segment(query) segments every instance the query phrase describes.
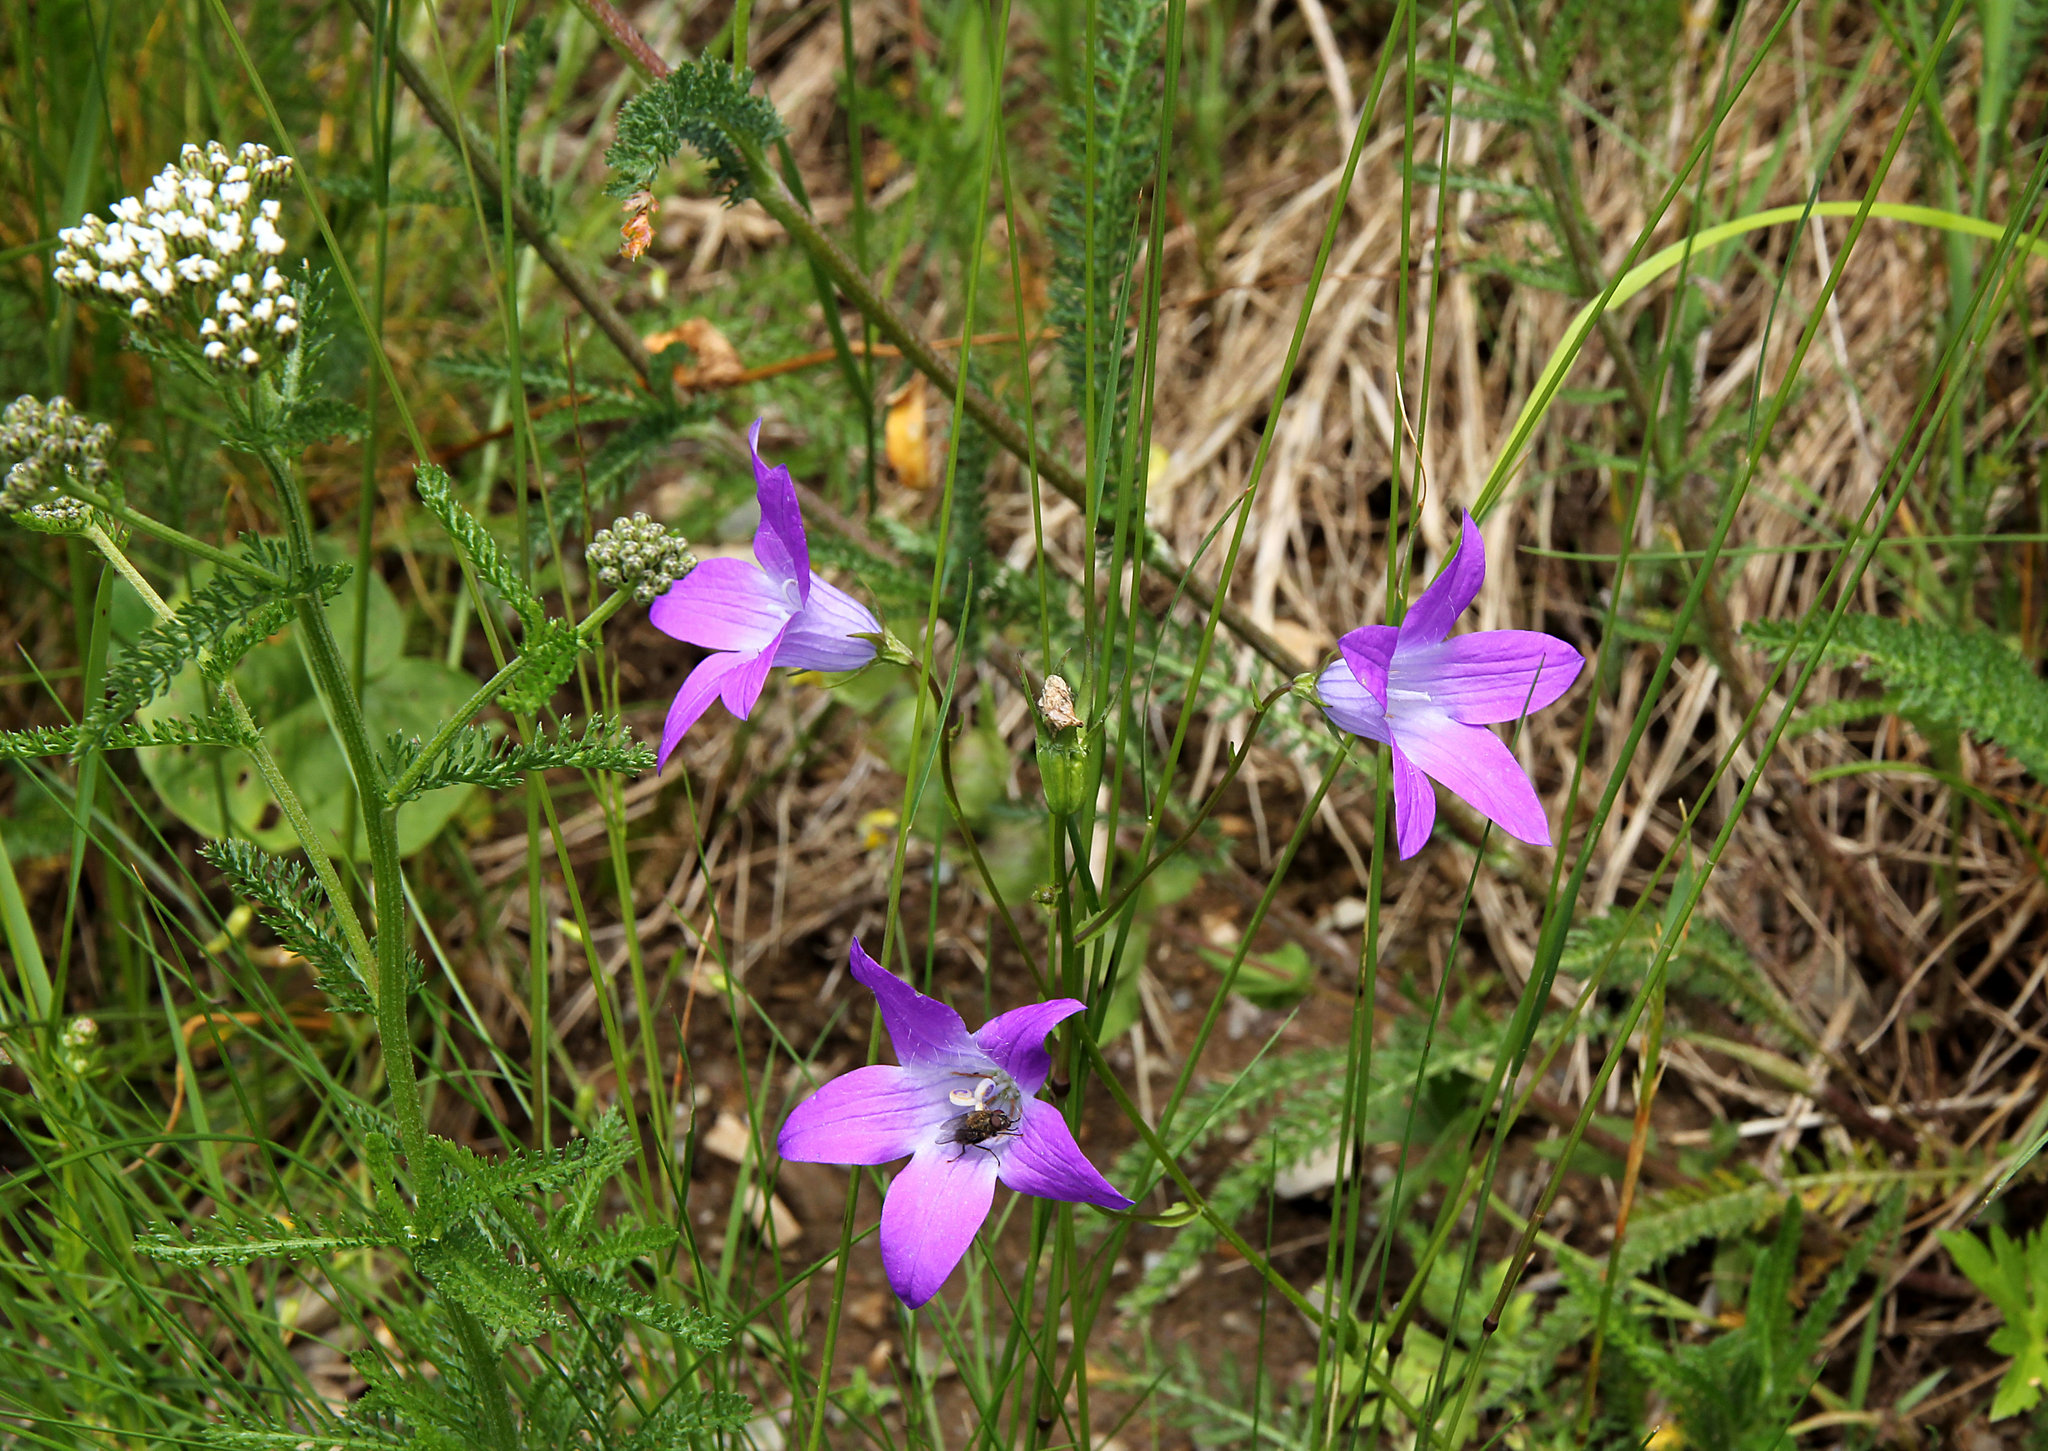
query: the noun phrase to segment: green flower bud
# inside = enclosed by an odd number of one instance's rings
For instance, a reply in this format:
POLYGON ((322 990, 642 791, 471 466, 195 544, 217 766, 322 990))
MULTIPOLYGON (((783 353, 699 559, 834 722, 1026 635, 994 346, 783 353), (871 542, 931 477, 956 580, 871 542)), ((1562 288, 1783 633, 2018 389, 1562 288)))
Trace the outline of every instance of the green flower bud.
POLYGON ((1087 802, 1091 764, 1091 752, 1086 739, 1071 741, 1041 740, 1036 747, 1043 793, 1048 806, 1055 816, 1072 816, 1087 802))
POLYGON ((1041 719, 1052 735, 1038 742, 1037 753, 1043 793, 1050 810, 1058 817, 1070 816, 1082 809, 1087 799, 1091 762, 1089 740, 1083 719, 1076 709, 1071 688, 1060 674, 1047 675, 1037 704, 1041 719))
POLYGON ((44 402, 23 395, 0 412, 0 514, 10 515, 25 528, 56 534, 80 533, 94 521, 94 511, 60 493, 67 478, 101 486, 109 472, 107 455, 112 445, 112 431, 107 425, 91 423, 61 397, 44 402))
POLYGON ((599 582, 610 588, 630 590, 639 604, 649 604, 697 565, 683 537, 672 533, 644 513, 635 513, 631 518, 619 520, 593 537, 586 549, 586 562, 599 582))

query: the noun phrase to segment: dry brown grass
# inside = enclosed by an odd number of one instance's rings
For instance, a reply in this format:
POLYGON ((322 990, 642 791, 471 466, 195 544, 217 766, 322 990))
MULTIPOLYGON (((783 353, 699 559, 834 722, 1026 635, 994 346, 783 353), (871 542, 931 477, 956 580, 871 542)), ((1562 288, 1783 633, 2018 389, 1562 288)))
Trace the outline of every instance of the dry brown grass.
MULTIPOLYGON (((1773 1177, 1798 1147, 1829 1158, 1969 1166, 1949 1191, 1917 1198, 1888 1289, 1857 1312, 1884 1315, 1889 1375, 1901 1386, 1983 1328, 1982 1316, 1942 1322, 1900 1307, 1940 1254, 1934 1232, 1963 1222, 2040 1091, 2043 881, 1997 821, 1924 778, 1874 776, 1807 784, 1826 765, 1870 759, 1928 763, 1931 744, 1890 718, 1876 728, 1788 739, 1708 886, 1703 911, 1741 936, 1799 1026, 1801 1090, 1729 1054, 1681 1041, 1671 1049, 1652 1159, 1681 1181, 1670 1153, 1725 1119, 1743 1135, 1743 1159, 1773 1177), (1788 795, 1802 796, 1819 838, 1789 820, 1788 795)), ((1397 316, 1402 144, 1397 66, 1358 169, 1247 532, 1234 598, 1302 659, 1327 658, 1339 633, 1384 612, 1389 481, 1423 488, 1421 577, 1443 556, 1457 508, 1474 504, 1542 362, 1565 332, 1576 299, 1497 280, 1486 264, 1553 250, 1548 230, 1463 194, 1418 187, 1406 225, 1415 265, 1397 316)), ((1274 35, 1254 30, 1252 68, 1292 67, 1269 122, 1241 130, 1229 155, 1227 222, 1209 238, 1177 214, 1165 235, 1155 440, 1169 461, 1152 482, 1153 520, 1185 559, 1244 489, 1344 157, 1326 97, 1304 72, 1350 55, 1349 94, 1364 93, 1363 46, 1311 4, 1274 35)), ((1724 622, 1797 618, 1818 606, 1831 554, 1802 552, 1859 515, 1914 432, 1948 295, 1937 238, 1880 221, 1862 238, 1730 537, 1752 554, 1721 577, 1724 622)), ((1847 7, 1823 35, 1801 17, 1735 106, 1712 153, 1707 189, 1716 210, 1853 197, 1868 187, 1910 82, 1885 36, 1847 7)), ((895 781, 858 750, 767 790, 721 821, 708 849, 728 931, 750 966, 825 928, 833 942, 872 923, 883 877, 848 844, 851 819, 894 798, 895 781)), ((1602 608, 1587 589, 1612 573, 1527 551, 1614 551, 1629 477, 1574 452, 1574 444, 1633 458, 1637 430, 1620 405, 1560 401, 1511 493, 1484 523, 1491 569, 1478 609, 1481 626, 1551 628, 1594 648, 1602 608)), ((1737 691, 1709 650, 1683 651, 1594 851, 1585 912, 1650 894, 1715 763, 1732 758, 1690 840, 1703 855, 1756 763, 1762 730, 1743 735, 1741 700, 1764 663, 1743 653, 1737 691)), ((1737 419, 1752 390, 1778 388, 1847 228, 1820 221, 1755 235, 1721 274, 1692 284, 1711 319, 1696 343, 1695 431, 1737 419)), ((1710 107, 1731 46, 1745 59, 1770 18, 1754 12, 1737 35, 1709 37, 1705 8, 1690 18, 1655 131, 1635 151, 1592 125, 1571 123, 1572 161, 1603 269, 1616 268, 1648 222, 1646 208, 1710 107)), ((1529 725, 1518 750, 1577 844, 1650 677, 1657 646, 1620 643, 1607 680, 1529 725), (1585 709, 1597 715, 1579 799, 1566 798, 1585 709)), ((1363 895, 1373 802, 1361 776, 1347 774, 1317 824, 1329 871, 1287 892, 1279 921, 1340 978, 1350 949, 1310 924, 1335 898, 1363 895)), ((1546 875, 1533 854, 1478 870, 1475 936, 1454 945, 1464 974, 1483 965, 1517 982, 1532 961, 1546 875)), ((1443 938, 1471 863, 1469 847, 1440 838, 1435 856, 1390 878, 1387 971, 1446 961, 1443 938)), ((826 216, 837 215, 821 76, 837 62, 829 18, 767 67, 766 86, 790 110, 826 216)), ((1243 869, 1255 878, 1317 773, 1310 751, 1261 747, 1247 772, 1234 828, 1243 869)), ((1526 132, 1491 120, 1415 121, 1412 154, 1509 182, 1534 175, 1526 132)), ((702 297, 774 231, 754 214, 675 209, 668 244, 702 297)), ((746 775, 769 779, 800 753, 798 716, 784 703, 745 742, 746 775)), ((1694 499, 1644 499, 1633 543, 1655 551, 1697 536, 1694 499)), ((2018 766, 1966 741, 1961 764, 1970 781, 2023 808, 2039 796, 2018 766)), ((1073 506, 1053 500, 1044 517, 1051 561, 1076 576, 1085 542, 1073 506)), ((1021 753, 1032 736, 1019 695, 991 669, 983 697, 1021 753)), ((1014 488, 995 505, 1014 567, 1033 558, 1029 504, 1014 488)), ((1541 1087, 1560 1106, 1582 1102, 1591 1061, 1582 1041, 1541 1087)), ((865 55, 902 45, 900 14, 866 5, 855 13, 865 55)), ((953 888, 940 940, 982 957, 971 896, 953 888)), ((688 921, 704 891, 687 862, 649 903, 688 921)), ((1196 794, 1243 720, 1220 715, 1204 727, 1196 794)), ((1581 390, 1615 386, 1614 359, 1594 342, 1570 379, 1581 390)), ((2025 398, 1984 398, 1972 445, 1994 439, 2025 398)), ((692 740, 693 770, 732 780, 724 736, 692 740)), ((1622 333, 1672 307, 1669 282, 1622 311, 1622 333)), ((1675 603, 1670 571, 1645 576, 1636 608, 1675 603)), ((1956 135, 1969 136, 1969 85, 1960 77, 1946 108, 1956 135)), ((1459 62, 1486 75, 1497 58, 1466 28, 1459 62)), ((1656 246, 1684 235, 1691 192, 1651 233, 1656 246)), ((1814 678, 1808 704, 1859 688, 1831 669, 1814 678)), ((1871 576, 1862 607, 1896 609, 1895 579, 1871 576)), ((1638 1086, 1617 1075, 1602 1111, 1628 1113, 1638 1086)), ((1917 174, 1900 163, 1881 194, 1910 200, 1917 174)), ((1221 667, 1242 684, 1266 669, 1240 650, 1221 667)), ((1976 1377, 1948 1394, 1958 1415, 1985 1393, 1976 1377)), ((1177 1025, 1148 995, 1154 1049, 1177 1025)), ((2007 317, 1988 354, 2010 358, 2020 344, 2007 317)), ((1831 1217, 1844 1230, 1867 1202, 1845 1199, 1831 1217)), ((1603 1216, 1592 1207, 1578 1229, 1593 1248, 1603 1216)), ((1438 18, 1423 47, 1441 54, 1449 27, 1438 18)))

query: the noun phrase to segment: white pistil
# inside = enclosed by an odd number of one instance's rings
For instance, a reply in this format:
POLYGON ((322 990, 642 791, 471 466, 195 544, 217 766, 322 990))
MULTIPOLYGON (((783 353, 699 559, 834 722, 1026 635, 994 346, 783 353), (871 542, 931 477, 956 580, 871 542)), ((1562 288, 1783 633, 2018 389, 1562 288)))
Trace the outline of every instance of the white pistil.
POLYGON ((991 1105, 991 1100, 1008 1089, 1009 1085, 997 1076, 981 1075, 972 1089, 956 1089, 949 1091, 948 1098, 953 1105, 971 1111, 986 1111, 991 1105))

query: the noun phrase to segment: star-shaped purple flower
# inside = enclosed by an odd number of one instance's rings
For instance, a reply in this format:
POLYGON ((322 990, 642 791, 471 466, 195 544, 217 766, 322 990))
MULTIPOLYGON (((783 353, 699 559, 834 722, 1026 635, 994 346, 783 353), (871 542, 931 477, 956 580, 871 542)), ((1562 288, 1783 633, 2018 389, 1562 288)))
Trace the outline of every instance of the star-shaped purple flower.
POLYGON ((786 466, 769 467, 757 452, 761 421, 756 419, 749 434, 761 518, 754 539, 755 566, 732 558, 705 559, 650 605, 649 620, 669 636, 714 652, 697 665, 676 695, 668 714, 658 756, 658 768, 716 697, 741 720, 750 715, 772 666, 828 671, 856 670, 877 658, 877 642, 884 629, 869 609, 810 569, 807 540, 794 483, 786 466))
POLYGON ((1437 809, 1430 780, 1438 781, 1510 835, 1537 846, 1551 845, 1548 822, 1532 784, 1509 749, 1487 726, 1519 719, 1556 701, 1575 680, 1585 661, 1572 644, 1545 633, 1518 630, 1483 631, 1449 638, 1450 627, 1476 597, 1485 575, 1484 546, 1469 511, 1463 517, 1461 545, 1450 563, 1410 606, 1400 626, 1374 625, 1354 630, 1339 640, 1342 658, 1322 670, 1315 689, 1326 715, 1343 730, 1392 747, 1394 806, 1399 857, 1410 858, 1429 841, 1437 809))
POLYGON ((793 1110, 778 1136, 778 1151, 784 1160, 870 1166, 911 1158, 886 1192, 880 1227, 880 1251, 889 1282, 907 1306, 918 1309, 935 1295, 964 1255, 990 1210, 997 1180, 1019 1193, 1123 1211, 1134 1203, 1111 1186, 1080 1151, 1065 1120, 1054 1106, 1035 1097, 1052 1067, 1044 1040, 1049 1030, 1086 1006, 1075 999, 1054 999, 1001 1014, 970 1035, 954 1009, 916 991, 869 957, 857 939, 849 947, 852 975, 874 993, 901 1066, 865 1066, 833 1079, 793 1110))

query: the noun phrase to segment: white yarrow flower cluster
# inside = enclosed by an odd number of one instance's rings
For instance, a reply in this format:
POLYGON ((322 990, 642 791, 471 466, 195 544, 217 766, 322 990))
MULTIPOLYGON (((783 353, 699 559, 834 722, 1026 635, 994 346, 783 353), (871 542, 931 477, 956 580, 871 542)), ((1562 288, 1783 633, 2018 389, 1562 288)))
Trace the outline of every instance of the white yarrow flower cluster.
POLYGON ((205 360, 221 369, 255 372, 296 344, 300 325, 296 300, 274 260, 287 249, 279 225, 281 202, 269 196, 291 178, 293 162, 256 143, 245 143, 232 154, 216 140, 202 147, 187 143, 177 165, 166 166, 139 196, 123 198, 111 207, 111 222, 88 213, 77 226, 61 230, 54 278, 67 291, 123 307, 134 324, 146 328, 173 324, 181 318, 195 322, 205 360))

